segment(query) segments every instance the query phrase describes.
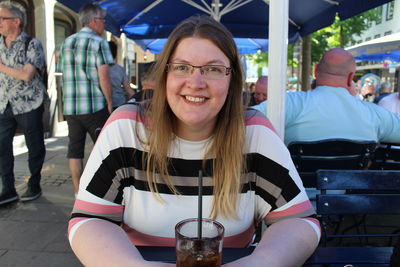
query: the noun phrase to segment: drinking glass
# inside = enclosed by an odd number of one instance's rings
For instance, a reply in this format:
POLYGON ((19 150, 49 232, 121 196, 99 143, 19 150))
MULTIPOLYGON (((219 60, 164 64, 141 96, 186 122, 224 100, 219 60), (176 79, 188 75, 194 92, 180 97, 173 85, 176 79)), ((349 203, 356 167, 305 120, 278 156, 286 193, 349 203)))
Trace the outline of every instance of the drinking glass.
POLYGON ((175 228, 176 244, 176 263, 177 267, 220 267, 222 259, 222 251, 224 231, 223 225, 214 220, 202 218, 201 221, 201 236, 199 239, 199 220, 196 218, 191 218, 178 222, 175 228))

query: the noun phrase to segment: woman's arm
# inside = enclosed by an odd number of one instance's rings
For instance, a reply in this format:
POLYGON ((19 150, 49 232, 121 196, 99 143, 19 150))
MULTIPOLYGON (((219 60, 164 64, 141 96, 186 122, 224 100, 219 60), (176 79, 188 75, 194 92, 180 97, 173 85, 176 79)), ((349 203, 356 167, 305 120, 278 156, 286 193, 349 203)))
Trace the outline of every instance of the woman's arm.
POLYGON ((252 254, 236 261, 225 265, 227 267, 241 267, 245 266, 260 267, 289 267, 302 266, 304 262, 308 259, 317 247, 319 240, 316 232, 310 224, 304 220, 299 218, 291 218, 282 220, 270 225, 264 233, 261 240, 252 254))
POLYGON ((122 266, 127 267, 131 266, 140 267, 170 267, 175 265, 163 263, 145 261, 139 252, 129 239, 121 227, 108 221, 95 219, 84 223, 77 229, 72 238, 71 243, 72 249, 83 265, 90 267, 91 266, 122 266))

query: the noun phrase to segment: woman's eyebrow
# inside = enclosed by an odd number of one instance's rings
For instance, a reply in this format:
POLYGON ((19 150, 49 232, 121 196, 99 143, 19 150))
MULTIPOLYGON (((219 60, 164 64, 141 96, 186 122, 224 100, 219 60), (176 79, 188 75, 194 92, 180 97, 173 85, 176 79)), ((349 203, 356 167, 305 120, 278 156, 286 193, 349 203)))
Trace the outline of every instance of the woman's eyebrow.
MULTIPOLYGON (((221 60, 217 59, 213 59, 208 61, 202 65, 225 65, 226 63, 221 60)), ((191 63, 191 62, 184 59, 182 59, 178 57, 177 58, 173 58, 172 57, 171 62, 188 63, 186 64, 196 65, 191 63)), ((228 64, 229 66, 229 63, 228 64)))

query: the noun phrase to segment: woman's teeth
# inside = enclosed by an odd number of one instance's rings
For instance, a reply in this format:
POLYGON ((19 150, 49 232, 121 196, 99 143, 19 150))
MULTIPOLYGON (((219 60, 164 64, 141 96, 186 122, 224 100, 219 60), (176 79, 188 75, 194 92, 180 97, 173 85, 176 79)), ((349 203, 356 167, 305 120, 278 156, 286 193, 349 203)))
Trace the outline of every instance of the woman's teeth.
POLYGON ((204 102, 205 100, 205 98, 203 97, 199 97, 185 96, 186 100, 193 102, 204 102))

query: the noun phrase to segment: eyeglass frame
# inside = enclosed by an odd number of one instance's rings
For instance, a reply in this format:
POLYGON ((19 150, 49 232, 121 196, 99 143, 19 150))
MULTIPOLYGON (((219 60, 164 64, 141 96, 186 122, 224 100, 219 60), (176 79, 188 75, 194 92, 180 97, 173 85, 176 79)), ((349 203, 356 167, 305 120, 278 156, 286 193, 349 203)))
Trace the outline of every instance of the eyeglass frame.
POLYGON ((17 18, 19 17, 0 17, 0 22, 4 22, 2 21, 6 20, 19 19, 17 18))
POLYGON ((178 77, 188 77, 193 74, 193 73, 196 68, 200 69, 200 74, 204 77, 209 79, 210 78, 204 75, 205 71, 202 69, 205 67, 221 67, 225 68, 225 75, 220 78, 221 79, 226 76, 230 75, 233 71, 233 68, 231 67, 227 67, 223 65, 218 65, 208 64, 200 66, 193 65, 188 63, 180 63, 172 62, 166 64, 166 70, 169 74, 170 72, 170 68, 174 65, 181 65, 190 66, 191 68, 190 72, 188 76, 179 76, 178 74, 178 77))

